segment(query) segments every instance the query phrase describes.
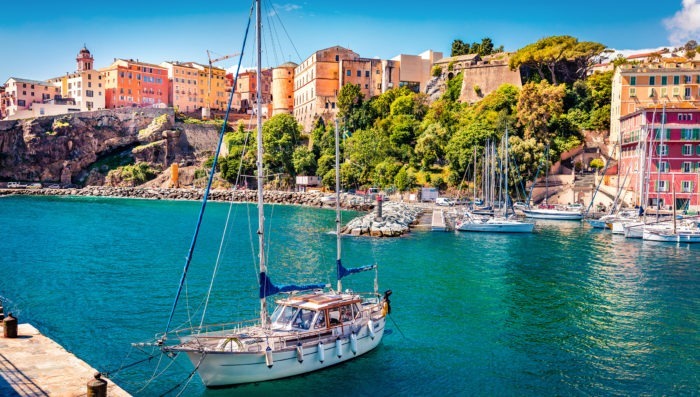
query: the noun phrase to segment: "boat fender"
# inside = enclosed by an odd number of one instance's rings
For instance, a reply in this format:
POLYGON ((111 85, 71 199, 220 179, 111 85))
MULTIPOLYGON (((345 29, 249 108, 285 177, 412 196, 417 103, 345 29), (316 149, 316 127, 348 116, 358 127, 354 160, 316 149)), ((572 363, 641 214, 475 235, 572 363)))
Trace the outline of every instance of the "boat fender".
POLYGON ((368 330, 370 337, 373 340, 375 338, 375 334, 372 320, 369 320, 367 324, 368 330))
POLYGON ((272 352, 271 348, 268 346, 265 351, 265 356, 266 364, 268 368, 272 368, 273 364, 274 364, 272 352))
POLYGON ((392 313, 391 312, 391 303, 389 298, 392 294, 392 290, 386 290, 384 294, 384 308, 383 306, 384 311, 384 315, 392 313))
POLYGON ((303 348, 301 343, 298 343, 296 347, 296 354, 298 362, 301 363, 303 362, 303 348))
POLYGON ((320 362, 323 363, 325 360, 325 352, 324 345, 322 341, 320 341, 317 348, 318 352, 318 357, 320 362))
POLYGON ((355 332, 352 332, 350 336, 350 346, 351 350, 355 356, 357 353, 357 336, 355 332))
POLYGON ((335 344, 336 352, 337 357, 340 358, 342 357, 342 342, 340 337, 339 336, 336 340, 335 344))

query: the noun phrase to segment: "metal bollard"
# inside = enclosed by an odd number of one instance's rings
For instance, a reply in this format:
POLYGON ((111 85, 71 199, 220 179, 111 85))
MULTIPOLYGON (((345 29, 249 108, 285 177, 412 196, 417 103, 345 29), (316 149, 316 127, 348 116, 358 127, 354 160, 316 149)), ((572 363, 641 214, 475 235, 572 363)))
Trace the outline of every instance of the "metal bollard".
POLYGON ((101 374, 98 372, 94 374, 94 379, 90 380, 87 384, 87 397, 107 397, 107 381, 101 379, 101 374))
POLYGON ((17 319, 12 316, 12 313, 9 313, 8 316, 3 319, 3 333, 5 338, 17 338, 17 332, 18 324, 17 319))

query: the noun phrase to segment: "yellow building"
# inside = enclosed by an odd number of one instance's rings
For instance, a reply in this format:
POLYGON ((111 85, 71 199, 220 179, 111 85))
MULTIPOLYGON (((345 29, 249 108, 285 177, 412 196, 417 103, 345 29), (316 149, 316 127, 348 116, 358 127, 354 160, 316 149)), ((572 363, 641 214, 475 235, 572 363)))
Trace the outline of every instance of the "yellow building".
POLYGON ((228 96, 226 90, 226 72, 224 69, 212 66, 211 68, 207 65, 203 65, 193 62, 188 62, 183 64, 198 70, 197 79, 197 87, 198 107, 206 107, 208 102, 210 109, 220 111, 225 110, 228 104, 228 96))
POLYGON ((160 65, 168 70, 169 87, 168 95, 169 105, 176 108, 180 111, 189 113, 195 111, 201 106, 199 100, 199 70, 193 67, 180 62, 173 61, 169 62, 162 62, 160 65))

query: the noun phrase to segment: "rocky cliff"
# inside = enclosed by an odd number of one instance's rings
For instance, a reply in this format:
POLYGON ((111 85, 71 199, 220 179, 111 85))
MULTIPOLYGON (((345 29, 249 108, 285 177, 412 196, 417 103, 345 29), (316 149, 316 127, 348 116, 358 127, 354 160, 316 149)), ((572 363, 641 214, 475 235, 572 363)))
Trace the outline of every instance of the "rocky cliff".
POLYGON ((210 125, 198 125, 175 123, 173 109, 116 109, 99 111, 76 113, 22 120, 0 121, 0 180, 12 180, 34 182, 79 183, 102 184, 107 171, 122 162, 143 162, 159 165, 163 170, 174 162, 190 165, 197 161, 197 154, 207 150, 210 154, 218 136, 218 128, 210 125))

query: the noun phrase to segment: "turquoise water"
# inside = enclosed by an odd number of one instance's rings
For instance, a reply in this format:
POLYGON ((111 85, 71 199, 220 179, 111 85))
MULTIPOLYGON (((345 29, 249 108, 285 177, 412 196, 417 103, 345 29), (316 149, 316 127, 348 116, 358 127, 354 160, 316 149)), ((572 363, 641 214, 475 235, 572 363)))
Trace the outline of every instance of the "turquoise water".
MULTIPOLYGON (((195 376, 182 395, 204 396, 305 394, 346 396, 463 395, 696 395, 700 389, 700 291, 699 246, 629 241, 575 222, 538 221, 533 235, 415 232, 401 239, 343 238, 344 262, 348 267, 378 262, 380 289, 393 289, 390 327, 393 331, 375 351, 339 366, 300 377, 227 389, 207 390, 195 376)), ((183 356, 172 362, 164 356, 117 372, 118 368, 148 357, 129 344, 148 340, 164 330, 192 236, 200 203, 92 198, 0 197, 0 291, 5 307, 23 322, 28 322, 97 369, 112 372, 112 379, 131 394, 148 396, 179 393, 193 367, 183 356)), ((327 232, 335 227, 333 211, 285 206, 267 207, 271 276, 276 283, 334 280, 335 238, 327 232)), ((233 205, 227 243, 221 249, 220 267, 214 286, 214 303, 207 308, 208 320, 219 321, 256 317, 257 299, 255 260, 250 252, 257 239, 247 220, 257 216, 254 206, 233 205)), ((229 205, 210 202, 190 271, 191 280, 177 309, 175 325, 184 320, 187 309, 201 312, 202 292, 208 287, 229 205)), ((343 286, 365 291, 372 288, 371 273, 349 277, 343 286)))

